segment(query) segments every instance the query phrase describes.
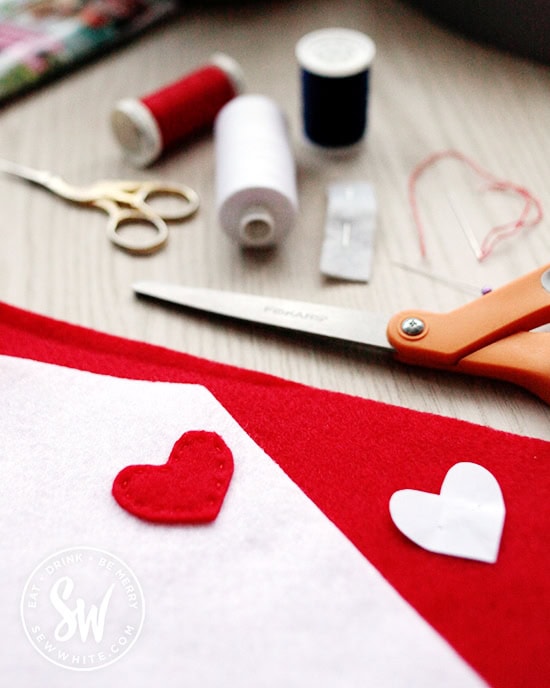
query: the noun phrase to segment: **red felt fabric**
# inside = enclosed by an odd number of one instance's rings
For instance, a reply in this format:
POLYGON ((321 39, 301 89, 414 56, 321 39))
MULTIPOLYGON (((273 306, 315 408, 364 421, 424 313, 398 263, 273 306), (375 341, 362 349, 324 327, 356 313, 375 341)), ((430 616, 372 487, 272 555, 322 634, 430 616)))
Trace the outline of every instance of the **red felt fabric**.
POLYGON ((175 444, 166 463, 161 465, 130 465, 121 470, 114 480, 112 492, 119 505, 139 518, 156 523, 179 524, 195 524, 211 522, 218 516, 233 473, 233 460, 231 452, 221 437, 215 433, 204 431, 192 431, 184 434, 175 444))
POLYGON ((501 688, 550 685, 550 597, 548 585, 550 565, 550 442, 505 433, 468 423, 296 384, 291 382, 66 324, 0 304, 0 352, 121 377, 202 384, 208 388, 248 433, 258 443, 376 567, 409 603, 492 685, 501 688), (391 522, 387 505, 393 492, 407 487, 438 493, 443 478, 451 466, 460 461, 471 461, 486 467, 500 483, 507 511, 498 563, 494 565, 429 553, 408 541, 391 522))

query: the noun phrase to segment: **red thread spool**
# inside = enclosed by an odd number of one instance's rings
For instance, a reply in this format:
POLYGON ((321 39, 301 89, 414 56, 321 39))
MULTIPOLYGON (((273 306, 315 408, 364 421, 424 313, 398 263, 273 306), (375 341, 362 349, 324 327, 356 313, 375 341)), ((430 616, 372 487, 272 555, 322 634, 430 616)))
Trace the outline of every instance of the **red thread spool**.
POLYGON ((153 93, 139 99, 125 98, 117 103, 111 117, 111 124, 115 137, 126 155, 133 163, 141 167, 153 162, 167 149, 191 136, 211 128, 218 113, 225 104, 244 90, 241 68, 233 59, 223 54, 217 54, 211 57, 210 63, 153 93))

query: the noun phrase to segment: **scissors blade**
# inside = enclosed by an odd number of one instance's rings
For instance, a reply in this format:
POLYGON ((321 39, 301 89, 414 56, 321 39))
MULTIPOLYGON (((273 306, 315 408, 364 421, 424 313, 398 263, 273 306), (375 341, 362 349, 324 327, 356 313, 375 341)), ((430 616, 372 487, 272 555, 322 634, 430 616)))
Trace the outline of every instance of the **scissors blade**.
POLYGON ((394 352, 386 336, 387 323, 389 319, 377 314, 331 306, 313 304, 304 302, 225 291, 175 285, 152 281, 142 281, 133 284, 133 289, 137 294, 193 309, 239 320, 350 343, 363 345, 388 352, 394 352))
POLYGON ((38 170, 4 159, 0 159, 0 172, 19 178, 24 179, 32 183, 48 187, 53 177, 53 176, 50 172, 42 170, 38 170))

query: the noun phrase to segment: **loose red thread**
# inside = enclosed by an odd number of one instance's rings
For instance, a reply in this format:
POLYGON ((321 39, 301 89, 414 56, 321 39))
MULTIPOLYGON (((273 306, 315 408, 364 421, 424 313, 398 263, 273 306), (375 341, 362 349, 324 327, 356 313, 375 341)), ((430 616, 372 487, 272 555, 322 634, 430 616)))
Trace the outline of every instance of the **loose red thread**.
POLYGON ((543 211, 541 203, 532 193, 523 186, 508 180, 498 178, 483 168, 466 155, 454 150, 445 150, 430 155, 413 169, 408 181, 408 197, 419 241, 421 255, 425 258, 427 253, 424 227, 419 210, 416 192, 417 183, 426 170, 444 158, 453 158, 467 165, 486 182, 485 191, 513 192, 524 200, 524 206, 518 218, 509 222, 492 227, 482 241, 480 245, 475 247, 476 258, 481 262, 491 254, 496 244, 503 239, 514 236, 523 229, 535 226, 543 219, 543 211))

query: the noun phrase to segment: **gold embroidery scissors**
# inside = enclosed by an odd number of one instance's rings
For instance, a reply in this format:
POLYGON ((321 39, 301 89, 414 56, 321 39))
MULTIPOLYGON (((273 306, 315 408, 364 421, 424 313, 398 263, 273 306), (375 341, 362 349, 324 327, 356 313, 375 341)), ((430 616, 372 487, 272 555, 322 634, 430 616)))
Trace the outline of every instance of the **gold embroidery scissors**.
POLYGON ((107 236, 116 246, 133 254, 150 254, 161 248, 168 239, 168 222, 182 221, 195 213, 199 206, 199 198, 196 192, 185 185, 152 181, 103 180, 84 186, 74 186, 66 182, 60 177, 46 170, 38 170, 6 160, 0 159, 0 171, 40 186, 68 201, 101 209, 108 214, 107 236), (146 227, 152 231, 146 233, 146 238, 133 236, 133 233, 120 231, 131 225, 146 227), (162 210, 157 210, 157 204, 164 202, 162 210))

